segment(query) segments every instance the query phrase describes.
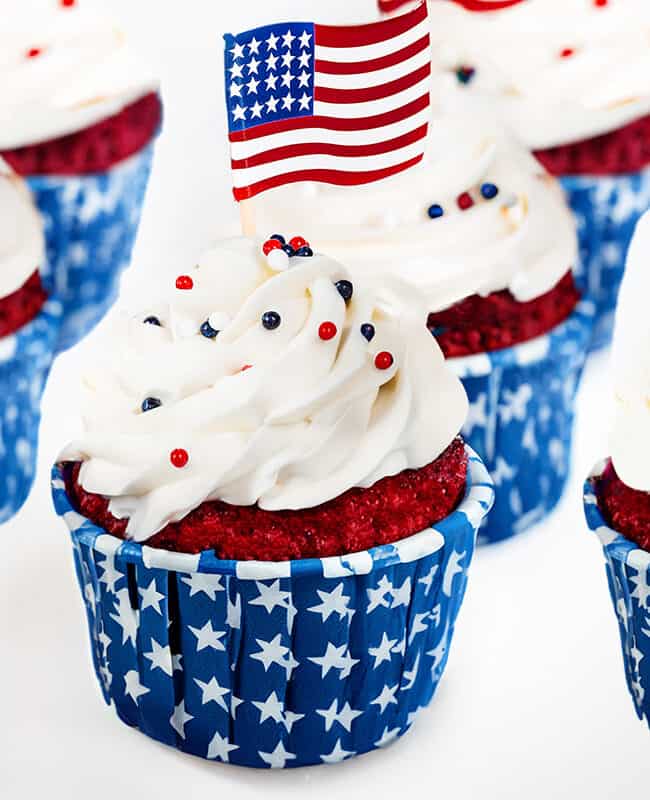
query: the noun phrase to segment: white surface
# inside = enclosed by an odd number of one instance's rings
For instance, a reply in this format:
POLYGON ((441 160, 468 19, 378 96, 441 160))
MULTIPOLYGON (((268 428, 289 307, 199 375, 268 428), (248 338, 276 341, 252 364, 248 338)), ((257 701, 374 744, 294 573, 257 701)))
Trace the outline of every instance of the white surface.
MULTIPOLYGON (((35 489, 22 513, 0 530, 5 543, 0 564, 0 681, 3 725, 0 731, 0 794, 9 800, 64 797, 70 800, 132 798, 271 798, 370 798, 426 795, 435 798, 495 800, 644 797, 650 777, 650 733, 636 718, 626 689, 616 626, 607 591, 600 545, 587 532, 581 505, 581 479, 605 450, 604 419, 608 389, 605 356, 592 360, 581 391, 574 476, 562 506, 547 523, 519 539, 477 553, 448 668, 435 701, 403 740, 389 749, 338 765, 283 773, 253 772, 182 756, 125 727, 103 703, 92 669, 85 620, 66 533, 51 509, 48 480, 50 466, 60 447, 78 431, 75 398, 80 366, 92 351, 94 336, 58 360, 46 393, 39 472, 35 489)), ((160 65, 165 82, 166 130, 160 144, 134 264, 123 283, 128 297, 144 296, 152 283, 177 274, 206 246, 224 221, 235 224, 237 216, 230 202, 219 68, 219 35, 225 30, 242 30, 253 25, 290 12, 308 18, 320 4, 315 0, 299 2, 248 2, 241 13, 235 4, 212 0, 185 0, 181 3, 113 0, 138 28, 160 65)), ((332 20, 351 0, 329 0, 327 15, 332 20)), ((356 0, 355 14, 364 4, 372 9, 375 0, 356 0)))

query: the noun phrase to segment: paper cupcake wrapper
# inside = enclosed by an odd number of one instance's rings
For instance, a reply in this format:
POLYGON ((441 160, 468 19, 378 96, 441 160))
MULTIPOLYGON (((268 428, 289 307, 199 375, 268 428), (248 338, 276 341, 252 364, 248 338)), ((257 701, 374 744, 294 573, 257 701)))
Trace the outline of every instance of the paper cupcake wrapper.
POLYGON ((27 498, 35 476, 41 398, 52 361, 61 322, 61 304, 56 301, 48 300, 37 317, 14 334, 0 338, 0 523, 5 522, 19 510, 27 498))
POLYGON ((470 402, 470 410, 463 434, 465 439, 481 456, 495 483, 496 497, 494 508, 482 525, 478 543, 494 543, 522 532, 543 519, 561 498, 569 472, 574 414, 574 399, 583 368, 594 316, 594 304, 590 301, 581 301, 568 319, 549 333, 514 347, 467 357, 450 359, 449 363, 462 380, 470 402))
POLYGON ((494 501, 488 473, 471 451, 467 494, 457 510, 434 527, 400 542, 347 556, 273 563, 217 560, 212 551, 193 556, 161 551, 112 537, 72 510, 59 467, 54 467, 52 484, 55 507, 70 529, 78 578, 86 606, 94 664, 104 697, 123 721, 171 747, 205 758, 253 767, 291 767, 334 762, 387 745, 407 731, 419 710, 430 702, 446 664, 456 618, 464 594, 478 526, 494 501))
POLYGON ((577 286, 594 300, 597 312, 591 345, 592 350, 608 345, 611 340, 618 295, 624 272, 627 252, 637 223, 642 214, 650 207, 650 168, 641 172, 629 175, 597 176, 567 176, 560 179, 567 194, 569 203, 577 219, 580 250, 580 256, 576 271, 577 286))
POLYGON ((591 479, 601 475, 606 463, 601 461, 592 472, 591 478, 587 480, 584 486, 584 509, 589 529, 598 536, 604 551, 609 589, 619 628, 627 683, 638 717, 650 725, 650 553, 639 549, 637 545, 609 527, 601 514, 591 479))
POLYGON ((27 179, 37 205, 44 218, 47 249, 47 262, 42 271, 42 278, 47 291, 63 301, 64 317, 56 350, 62 351, 74 345, 100 321, 116 298, 121 272, 128 266, 136 236, 145 192, 151 167, 154 146, 153 142, 137 154, 103 173, 77 176, 32 176, 27 179))

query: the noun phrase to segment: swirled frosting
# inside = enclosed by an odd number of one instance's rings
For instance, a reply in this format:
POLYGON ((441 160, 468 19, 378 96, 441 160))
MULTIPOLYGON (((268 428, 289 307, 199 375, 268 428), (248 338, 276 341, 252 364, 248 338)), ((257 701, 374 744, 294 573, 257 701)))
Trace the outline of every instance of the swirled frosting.
POLYGON ((625 274, 619 298, 611 363, 614 379, 615 399, 613 424, 610 440, 610 452, 617 474, 625 484, 634 489, 650 492, 650 471, 648 467, 648 454, 650 450, 650 319, 647 306, 650 289, 650 211, 639 222, 628 256, 625 274))
POLYGON ((157 82, 127 46, 125 36, 106 19, 79 0, 68 6, 57 0, 5 0, 0 28, 0 150, 38 143, 81 130, 114 114, 157 87, 157 82))
POLYGON ((28 190, 24 182, 12 172, 6 163, 0 158, 0 298, 6 297, 19 289, 38 268, 42 266, 45 248, 42 221, 33 204, 28 190))
POLYGON ((650 4, 645 0, 611 0, 604 4, 588 0, 527 0, 504 10, 484 13, 471 12, 453 2, 429 2, 434 62, 450 71, 449 85, 460 86, 450 74, 462 65, 476 69, 470 83, 460 90, 487 95, 501 116, 521 140, 532 149, 541 149, 579 141, 615 130, 650 113, 650 4))
POLYGON ((575 263, 577 246, 574 222, 558 184, 523 147, 513 143, 477 106, 470 114, 460 110, 444 115, 436 114, 431 124, 424 162, 413 169, 375 184, 349 189, 309 183, 295 184, 270 191, 254 200, 258 230, 284 229, 309 230, 312 243, 342 261, 369 280, 383 280, 385 275, 400 275, 416 286, 431 312, 444 309, 474 293, 484 295, 508 288, 518 301, 528 301, 548 292, 575 263), (474 205, 462 211, 458 204, 460 195, 469 191, 474 205), (480 189, 487 183, 498 188, 497 196, 485 199, 480 189), (428 213, 433 204, 441 207, 443 215, 432 219, 428 213))
POLYGON ((446 365, 438 346, 423 325, 412 290, 396 283, 382 291, 365 288, 358 280, 348 303, 335 284, 351 279, 346 269, 324 256, 292 258, 289 270, 273 273, 256 242, 244 238, 224 241, 179 282, 192 289, 175 289, 169 302, 136 317, 120 320, 111 335, 105 359, 86 380, 85 434, 62 453, 63 460, 83 460, 79 479, 84 489, 110 497, 110 511, 119 518, 129 517, 127 535, 144 541, 171 521, 177 521, 208 499, 239 505, 256 504, 268 510, 312 508, 354 487, 368 487, 381 478, 430 463, 449 445, 464 423, 468 404, 462 386, 446 365), (170 452, 181 449, 188 462, 179 469, 170 462, 170 452), (145 413, 141 410, 144 399, 153 398, 160 404, 145 413), (374 336, 362 335, 361 325, 373 325, 374 336), (142 323, 153 313, 162 325, 142 323))

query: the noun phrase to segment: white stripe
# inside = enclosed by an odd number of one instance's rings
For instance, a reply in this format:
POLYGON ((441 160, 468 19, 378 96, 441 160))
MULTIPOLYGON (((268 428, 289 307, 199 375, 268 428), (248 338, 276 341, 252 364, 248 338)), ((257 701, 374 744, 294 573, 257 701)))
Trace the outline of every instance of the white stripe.
POLYGON ((336 156, 318 155, 303 156, 272 162, 256 167, 234 170, 233 179, 235 188, 245 187, 279 174, 283 174, 301 170, 319 169, 342 170, 352 172, 381 169, 399 164, 423 153, 424 147, 424 138, 404 148, 384 154, 356 158, 336 156))
POLYGON ((315 60, 322 60, 347 63, 361 61, 372 60, 389 55, 406 47, 430 32, 427 19, 400 35, 374 44, 355 47, 325 47, 316 42, 315 51, 315 60))
POLYGON ((429 63, 431 56, 430 49, 426 46, 421 52, 410 58, 393 66, 372 72, 347 75, 336 75, 316 71, 315 83, 318 87, 337 89, 355 89, 379 86, 406 76, 429 63))
POLYGON ((429 92, 430 80, 428 76, 410 88, 389 96, 376 100, 358 103, 330 103, 318 100, 314 104, 314 114, 347 119, 357 119, 387 113, 400 108, 418 99, 429 92))
POLYGON ((310 143, 321 143, 345 145, 373 144, 391 140, 419 127, 427 122, 430 117, 431 110, 427 108, 403 120, 381 128, 355 131, 333 131, 322 128, 308 128, 278 133, 248 141, 231 143, 231 155, 234 160, 241 160, 269 150, 293 144, 310 143))

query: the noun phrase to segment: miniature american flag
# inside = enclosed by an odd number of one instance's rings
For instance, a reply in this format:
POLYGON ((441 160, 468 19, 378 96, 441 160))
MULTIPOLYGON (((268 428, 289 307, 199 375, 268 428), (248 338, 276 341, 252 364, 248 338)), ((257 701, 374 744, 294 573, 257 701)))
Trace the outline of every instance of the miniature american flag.
POLYGON ((379 180, 412 167, 422 159, 427 131, 430 99, 430 45, 426 4, 422 3, 414 10, 399 17, 361 26, 327 26, 301 22, 268 25, 235 36, 225 35, 226 96, 235 200, 243 201, 271 188, 298 181, 314 181, 340 185, 359 185, 379 180))

